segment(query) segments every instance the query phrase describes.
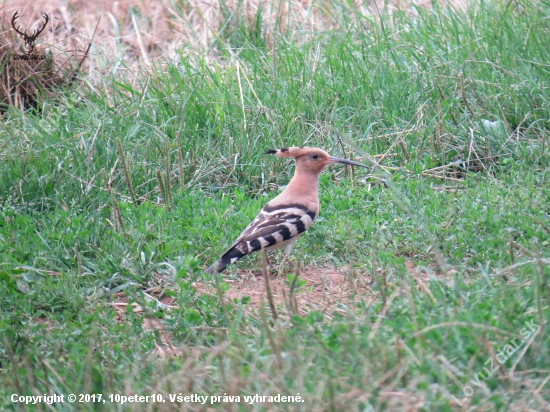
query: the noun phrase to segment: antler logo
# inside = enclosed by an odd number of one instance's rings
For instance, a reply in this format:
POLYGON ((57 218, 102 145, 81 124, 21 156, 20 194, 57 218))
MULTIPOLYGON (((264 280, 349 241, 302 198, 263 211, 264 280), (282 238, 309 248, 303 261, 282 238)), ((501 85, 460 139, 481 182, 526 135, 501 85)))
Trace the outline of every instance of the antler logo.
POLYGON ((19 31, 20 26, 17 27, 15 26, 19 11, 17 10, 14 14, 12 18, 12 26, 17 33, 21 35, 26 44, 27 54, 30 55, 34 48, 34 44, 39 34, 41 34, 44 29, 48 23, 49 19, 48 15, 45 12, 43 15, 45 21, 44 21, 43 25, 40 29, 34 30, 31 36, 27 35, 26 30, 23 32, 19 31))

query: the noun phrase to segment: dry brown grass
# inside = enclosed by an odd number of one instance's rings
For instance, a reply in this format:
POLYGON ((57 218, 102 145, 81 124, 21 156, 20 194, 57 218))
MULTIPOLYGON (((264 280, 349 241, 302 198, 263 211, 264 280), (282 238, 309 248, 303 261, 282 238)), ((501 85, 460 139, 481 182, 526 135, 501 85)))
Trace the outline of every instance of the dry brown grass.
MULTIPOLYGON (((0 103, 26 108, 35 106, 38 91, 53 98, 57 86, 72 82, 74 74, 93 38, 93 46, 87 57, 86 73, 92 84, 100 80, 99 73, 115 72, 129 78, 134 76, 140 65, 148 66, 161 57, 171 59, 180 53, 194 52, 207 53, 220 31, 229 31, 236 20, 244 21, 253 28, 258 8, 262 7, 262 31, 270 39, 276 32, 284 34, 300 30, 300 36, 306 38, 317 32, 338 28, 338 15, 344 13, 376 16, 382 13, 392 13, 397 9, 413 10, 413 5, 429 7, 432 0, 382 0, 352 1, 353 8, 341 9, 342 5, 348 7, 345 2, 334 3, 324 0, 296 0, 284 3, 279 0, 211 1, 168 0, 152 1, 105 1, 94 3, 83 1, 44 0, 39 1, 15 0, 5 2, 1 11, 0 58, 4 65, 0 77, 0 103), (35 53, 46 53, 52 58, 41 61, 14 61, 10 54, 22 50, 23 43, 11 26, 11 18, 17 9, 20 15, 18 22, 22 30, 35 28, 40 24, 42 13, 50 15, 50 22, 38 39, 35 53)), ((466 0, 447 0, 455 7, 466 8, 466 0)))
MULTIPOLYGON (((46 57, 41 60, 27 60, 17 59, 15 57, 27 54, 23 41, 13 28, 10 17, 4 8, 0 17, 0 113, 5 111, 9 105, 24 109, 35 107, 40 97, 54 98, 57 94, 56 89, 60 87, 71 87, 86 57, 89 45, 80 49, 74 42, 70 41, 70 36, 59 36, 64 47, 60 48, 53 45, 43 44, 40 38, 42 34, 46 34, 47 30, 41 33, 31 55, 46 57)), ((54 25, 50 30, 49 34, 59 31, 59 27, 54 25)), ((32 27, 27 32, 31 33, 32 27)), ((22 25, 21 30, 26 26, 22 25)), ((37 22, 43 20, 39 18, 37 22)), ((18 20, 17 25, 21 24, 18 20)))
MULTIPOLYGON (((197 52, 208 53, 216 37, 223 31, 230 31, 236 20, 244 21, 253 28, 258 8, 262 7, 262 31, 271 39, 276 32, 284 34, 300 30, 301 37, 306 38, 317 32, 338 28, 338 15, 344 13, 376 16, 383 13, 390 14, 399 9, 413 11, 413 6, 430 7, 432 0, 382 0, 352 1, 355 7, 347 9, 337 8, 347 3, 333 3, 329 1, 297 0, 283 3, 279 0, 215 1, 164 0, 158 1, 105 1, 94 3, 80 0, 69 3, 62 0, 44 0, 38 1, 15 0, 5 2, 0 12, 0 82, 0 111, 4 111, 7 104, 23 108, 35 107, 39 93, 49 97, 55 96, 56 87, 72 83, 76 71, 81 67, 82 57, 87 56, 86 75, 93 84, 100 80, 99 74, 109 72, 133 78, 140 65, 148 66, 161 57, 172 59, 179 53, 197 52), (38 39, 35 53, 45 53, 52 58, 40 61, 15 61, 11 55, 23 52, 23 42, 11 26, 11 18, 17 9, 20 16, 18 22, 22 29, 32 30, 40 24, 42 13, 50 15, 50 22, 38 39), (93 46, 90 53, 86 53, 93 38, 93 46)), ((466 0, 446 0, 452 6, 466 8, 466 0)))
MULTIPOLYGON (((381 13, 391 13, 398 9, 412 10, 412 5, 429 7, 433 0, 383 0, 351 1, 356 6, 347 10, 337 10, 334 3, 324 0, 294 0, 290 1, 270 0, 261 2, 257 0, 195 1, 181 0, 139 1, 112 1, 90 2, 79 0, 70 2, 59 0, 44 0, 38 1, 15 0, 5 3, 4 14, 11 17, 16 10, 20 10, 22 29, 30 22, 38 22, 43 12, 50 14, 51 26, 41 36, 42 42, 62 48, 67 45, 66 40, 60 40, 61 30, 71 34, 70 42, 82 49, 91 39, 95 28, 99 21, 94 41, 94 55, 99 68, 123 56, 129 66, 136 62, 148 63, 162 55, 172 56, 181 48, 205 49, 209 47, 222 27, 227 23, 227 16, 234 13, 252 23, 261 3, 262 11, 262 26, 265 33, 272 35, 274 31, 285 33, 289 30, 299 29, 305 32, 315 32, 338 27, 336 13, 350 12, 376 16, 381 13)), ((466 0, 446 0, 455 7, 466 8, 466 0)))

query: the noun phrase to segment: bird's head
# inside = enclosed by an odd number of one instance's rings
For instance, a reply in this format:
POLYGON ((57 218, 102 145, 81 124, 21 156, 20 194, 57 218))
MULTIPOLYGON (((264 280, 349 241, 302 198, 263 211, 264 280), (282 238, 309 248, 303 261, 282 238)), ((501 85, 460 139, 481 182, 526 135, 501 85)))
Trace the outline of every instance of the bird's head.
POLYGON ((323 150, 318 148, 308 147, 292 147, 288 148, 266 150, 265 154, 275 154, 281 157, 294 157, 298 168, 318 174, 328 165, 334 163, 339 163, 368 168, 366 165, 346 159, 333 157, 323 150))

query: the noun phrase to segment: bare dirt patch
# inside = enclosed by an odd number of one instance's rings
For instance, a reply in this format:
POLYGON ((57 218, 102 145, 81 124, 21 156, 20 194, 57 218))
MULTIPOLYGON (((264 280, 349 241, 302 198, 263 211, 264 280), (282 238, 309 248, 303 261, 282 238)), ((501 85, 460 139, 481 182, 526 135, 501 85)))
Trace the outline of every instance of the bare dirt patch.
MULTIPOLYGON (((273 303, 279 316, 286 318, 293 312, 303 317, 313 310, 320 311, 330 318, 335 313, 345 311, 355 303, 362 300, 369 306, 380 298, 379 292, 372 288, 374 281, 373 276, 365 269, 353 269, 346 266, 339 268, 328 266, 318 267, 311 265, 301 269, 299 275, 299 286, 291 299, 290 292, 290 282, 285 275, 292 270, 282 271, 283 275, 279 274, 277 269, 270 269, 269 283, 272 294, 273 303)), ((262 305, 269 313, 269 300, 266 290, 266 283, 260 269, 248 270, 240 269, 236 274, 226 276, 224 281, 229 287, 223 294, 224 301, 235 304, 249 298, 245 311, 255 316, 262 305)), ((173 334, 167 330, 161 320, 144 314, 142 324, 144 329, 157 332, 160 339, 154 352, 156 356, 163 358, 173 356, 198 358, 203 351, 208 350, 173 344, 173 334)), ((415 279, 418 288, 432 299, 435 299, 430 290, 430 281, 437 279, 448 280, 456 272, 453 268, 445 276, 440 272, 435 264, 417 265, 411 259, 407 258, 404 265, 408 274, 415 279)), ((117 311, 116 321, 123 321, 125 312, 130 310, 136 313, 145 312, 137 302, 131 302, 123 291, 113 295, 115 299, 110 304, 117 311)), ((148 289, 145 293, 148 299, 155 300, 169 310, 178 306, 177 299, 165 295, 160 291, 148 289)), ((214 282, 197 281, 193 285, 198 295, 203 294, 219 296, 214 282)), ((379 275, 382 280, 385 275, 380 271, 379 275)), ((161 279, 163 275, 158 274, 156 278, 161 279)))
MULTIPOLYGON (((345 267, 339 269, 327 266, 323 267, 308 266, 300 270, 298 281, 306 282, 296 289, 295 298, 296 306, 299 312, 303 314, 310 310, 326 310, 348 302, 363 299, 373 299, 377 295, 371 291, 372 280, 371 276, 365 272, 355 271, 345 267)), ((239 270, 237 278, 225 280, 231 287, 225 292, 224 297, 232 301, 250 297, 249 306, 253 308, 259 307, 263 301, 267 301, 265 278, 257 271, 239 270)), ((281 276, 271 269, 270 276, 270 285, 274 303, 278 306, 288 306, 290 297, 290 282, 285 276, 281 276)), ((194 284, 198 293, 216 293, 212 286, 198 282, 194 284)))
MULTIPOLYGON (((352 269, 347 266, 339 268, 328 266, 319 267, 311 265, 300 269, 298 281, 293 294, 295 306, 302 315, 312 310, 320 310, 327 313, 345 305, 362 300, 369 302, 376 300, 379 296, 378 292, 372 289, 374 279, 366 269, 352 269)), ((234 303, 247 301, 248 309, 253 311, 269 300, 266 290, 266 280, 259 269, 250 270, 238 269, 235 275, 225 277, 224 281, 229 287, 223 294, 224 300, 234 303)), ((410 259, 406 259, 404 265, 408 274, 415 279, 419 289, 431 295, 429 288, 430 281, 437 279, 451 282, 456 270, 452 269, 445 275, 439 271, 436 264, 430 264, 423 266, 418 266, 410 259)), ((279 308, 288 308, 291 304, 291 282, 285 274, 294 272, 290 270, 280 272, 276 269, 270 269, 269 282, 274 304, 279 308)), ((155 300, 167 309, 178 307, 177 299, 161 294, 160 299, 156 292, 149 289, 145 292, 148 299, 155 300)), ((117 312, 117 320, 121 320, 129 302, 124 292, 119 292, 114 295, 116 299, 111 304, 117 312)), ((214 296, 219 296, 214 282, 196 281, 192 286, 197 289, 197 294, 208 294, 214 296)), ((131 310, 137 313, 143 312, 142 307, 135 302, 131 302, 131 310)), ((380 273, 381 279, 385 275, 380 273)), ((159 279, 164 276, 158 274, 159 279)))

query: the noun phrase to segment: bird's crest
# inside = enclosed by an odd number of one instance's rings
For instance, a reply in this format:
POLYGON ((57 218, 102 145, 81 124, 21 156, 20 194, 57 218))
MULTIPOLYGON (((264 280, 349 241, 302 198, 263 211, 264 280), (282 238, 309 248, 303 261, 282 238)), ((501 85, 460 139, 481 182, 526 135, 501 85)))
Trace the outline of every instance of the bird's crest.
POLYGON ((264 152, 264 154, 275 154, 281 157, 289 157, 298 158, 298 157, 310 154, 318 154, 323 158, 327 158, 330 156, 326 152, 321 149, 312 147, 307 147, 301 146, 303 147, 293 147, 277 149, 271 149, 264 152))

